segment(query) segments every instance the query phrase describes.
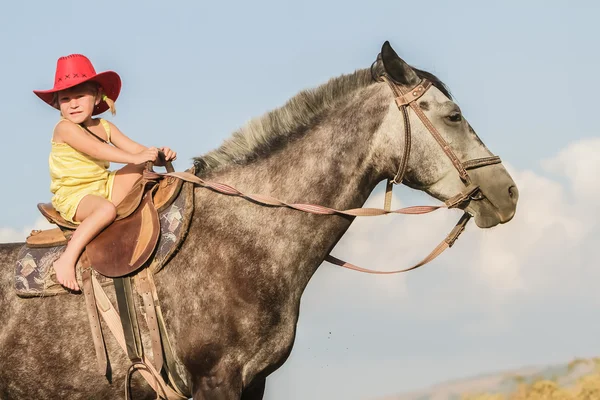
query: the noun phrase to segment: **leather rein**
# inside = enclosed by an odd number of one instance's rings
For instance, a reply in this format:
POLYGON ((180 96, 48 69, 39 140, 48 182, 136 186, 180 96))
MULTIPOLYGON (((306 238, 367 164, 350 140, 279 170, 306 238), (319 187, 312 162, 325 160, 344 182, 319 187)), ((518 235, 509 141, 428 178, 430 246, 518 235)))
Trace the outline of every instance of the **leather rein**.
MULTIPOLYGON (((145 172, 162 176, 171 176, 197 184, 223 194, 245 198, 259 204, 274 207, 284 207, 319 215, 374 216, 389 214, 425 214, 441 208, 463 208, 470 200, 481 200, 483 196, 479 187, 470 180, 467 170, 501 163, 500 157, 494 156, 473 159, 462 163, 450 146, 419 107, 416 101, 425 94, 432 85, 430 81, 424 79, 412 89, 406 92, 387 75, 381 75, 379 80, 387 82, 395 96, 395 102, 404 119, 405 141, 405 147, 398 170, 394 178, 387 181, 384 209, 374 208, 360 208, 344 210, 340 210, 313 204, 287 203, 267 195, 251 194, 244 193, 229 185, 216 182, 206 181, 188 172, 171 172, 167 173, 145 172), (413 110, 448 157, 457 171, 465 187, 463 191, 447 200, 440 206, 412 206, 390 211, 392 188, 394 184, 399 184, 403 181, 407 168, 411 147, 411 127, 408 112, 409 107, 413 110)), ((351 270, 373 274, 394 274, 413 270, 430 262, 454 244, 472 216, 465 212, 445 239, 437 246, 422 260, 411 267, 392 271, 380 271, 363 268, 329 255, 324 260, 351 270)))

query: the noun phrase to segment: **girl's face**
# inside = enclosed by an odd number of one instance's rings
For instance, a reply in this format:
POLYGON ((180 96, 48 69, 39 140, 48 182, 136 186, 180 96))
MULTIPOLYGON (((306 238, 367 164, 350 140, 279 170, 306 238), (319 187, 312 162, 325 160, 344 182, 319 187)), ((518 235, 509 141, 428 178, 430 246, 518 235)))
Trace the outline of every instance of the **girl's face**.
POLYGON ((100 101, 98 97, 98 91, 91 85, 82 84, 63 91, 58 92, 57 100, 61 114, 63 117, 73 122, 78 124, 86 122, 91 119, 94 108, 100 101))

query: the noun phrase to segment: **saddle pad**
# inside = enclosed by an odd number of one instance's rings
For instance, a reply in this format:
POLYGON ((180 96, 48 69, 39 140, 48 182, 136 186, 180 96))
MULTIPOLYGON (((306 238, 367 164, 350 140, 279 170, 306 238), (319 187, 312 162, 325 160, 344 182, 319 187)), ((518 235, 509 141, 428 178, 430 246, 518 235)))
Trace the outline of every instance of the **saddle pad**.
POLYGON ((154 274, 161 270, 167 263, 183 242, 187 234, 194 208, 194 184, 190 182, 184 182, 179 195, 175 201, 167 208, 163 211, 159 213, 161 231, 154 256, 149 267, 150 272, 154 274))
MULTIPOLYGON (((15 290, 17 295, 24 298, 33 297, 47 297, 62 294, 69 293, 56 279, 55 271, 52 267, 53 262, 58 259, 65 249, 65 245, 50 247, 37 248, 24 245, 19 252, 17 258, 15 272, 15 290)), ((95 275, 103 287, 113 282, 94 271, 95 275)), ((82 282, 78 267, 77 272, 78 283, 82 288, 82 282)))
MULTIPOLYGON (((66 245, 40 248, 30 247, 25 244, 20 250, 16 260, 14 281, 16 294, 20 297, 28 298, 33 297, 45 297, 69 293, 56 280, 52 264, 64 251, 66 245)), ((158 214, 161 226, 161 231, 156 248, 156 252, 151 262, 150 271, 156 273, 169 261, 184 239, 193 213, 193 184, 186 182, 183 186, 180 194, 174 202, 166 209, 158 214)), ((102 286, 112 285, 112 279, 106 277, 93 270, 94 274, 102 286)), ((77 268, 77 275, 79 286, 82 287, 79 268, 77 268)))

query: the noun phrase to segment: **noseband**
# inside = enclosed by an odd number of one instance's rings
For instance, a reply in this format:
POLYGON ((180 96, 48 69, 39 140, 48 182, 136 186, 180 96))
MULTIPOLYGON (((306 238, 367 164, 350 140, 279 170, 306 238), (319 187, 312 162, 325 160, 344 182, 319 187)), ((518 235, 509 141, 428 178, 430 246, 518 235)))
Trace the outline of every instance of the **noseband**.
POLYGON ((407 92, 403 92, 402 88, 386 75, 382 75, 379 79, 387 82, 395 96, 395 102, 403 116, 405 131, 405 147, 398 170, 394 178, 387 182, 384 210, 389 210, 391 205, 392 185, 402 183, 406 171, 411 148, 411 127, 408 112, 408 106, 414 111, 450 160, 457 171, 465 187, 463 191, 445 202, 448 208, 456 208, 466 203, 471 199, 478 200, 482 198, 482 194, 478 185, 472 183, 467 171, 468 170, 490 165, 501 163, 500 157, 494 156, 473 159, 463 163, 440 134, 418 105, 417 100, 421 97, 432 87, 432 83, 426 79, 407 92))

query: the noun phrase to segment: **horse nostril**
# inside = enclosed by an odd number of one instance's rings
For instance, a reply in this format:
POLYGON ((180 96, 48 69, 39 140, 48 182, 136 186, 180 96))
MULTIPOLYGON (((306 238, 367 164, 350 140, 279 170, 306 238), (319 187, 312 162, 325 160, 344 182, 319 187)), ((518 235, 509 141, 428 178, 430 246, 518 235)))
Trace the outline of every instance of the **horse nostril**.
POLYGON ((516 201, 518 198, 518 190, 516 186, 513 185, 508 188, 509 196, 512 200, 516 201))

